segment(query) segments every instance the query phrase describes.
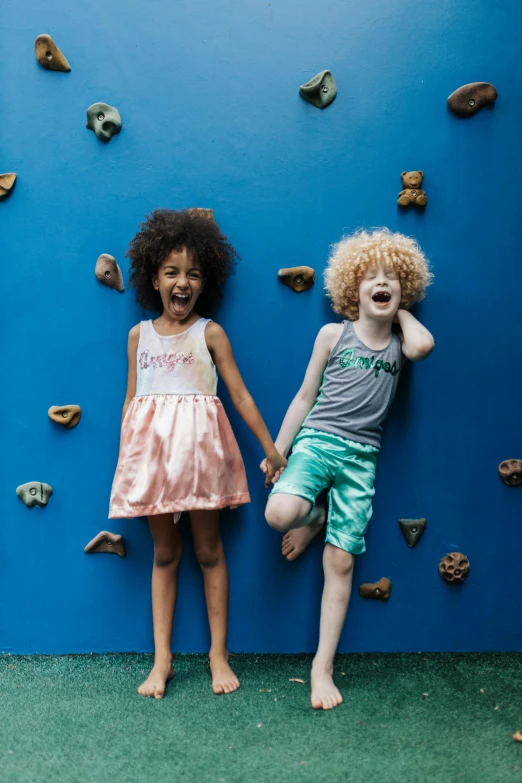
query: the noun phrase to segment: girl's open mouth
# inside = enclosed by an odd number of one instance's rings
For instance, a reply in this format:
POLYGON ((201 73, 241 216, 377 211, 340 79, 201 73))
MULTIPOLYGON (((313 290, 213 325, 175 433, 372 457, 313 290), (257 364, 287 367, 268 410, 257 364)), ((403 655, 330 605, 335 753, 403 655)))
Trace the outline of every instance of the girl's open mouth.
POLYGON ((172 302, 175 313, 180 314, 184 312, 188 304, 190 299, 190 295, 173 294, 171 297, 171 302, 172 302))

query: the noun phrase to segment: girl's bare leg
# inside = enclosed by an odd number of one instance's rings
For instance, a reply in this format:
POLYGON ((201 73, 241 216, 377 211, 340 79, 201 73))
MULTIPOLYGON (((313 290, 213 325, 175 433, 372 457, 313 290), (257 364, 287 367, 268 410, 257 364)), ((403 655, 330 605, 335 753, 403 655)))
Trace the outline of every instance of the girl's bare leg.
POLYGON ((238 689, 240 684, 238 679, 231 669, 228 662, 228 652, 226 644, 228 619, 228 572, 219 529, 219 511, 191 511, 190 516, 195 553, 203 574, 204 585, 211 639, 211 647, 209 655, 213 691, 217 694, 228 694, 238 689))
POLYGON ((323 557, 323 565, 325 578, 321 609, 319 646, 312 665, 311 680, 311 703, 315 709, 330 709, 340 704, 343 699, 333 680, 333 662, 344 623, 351 593, 353 566, 353 555, 326 542, 323 557))
POLYGON ((155 655, 153 667, 148 677, 137 690, 141 695, 158 699, 162 699, 167 683, 173 678, 171 643, 173 620, 177 591, 177 575, 182 552, 182 543, 180 525, 173 523, 173 514, 169 513, 149 517, 149 525, 154 541, 154 558, 152 576, 152 601, 155 655))

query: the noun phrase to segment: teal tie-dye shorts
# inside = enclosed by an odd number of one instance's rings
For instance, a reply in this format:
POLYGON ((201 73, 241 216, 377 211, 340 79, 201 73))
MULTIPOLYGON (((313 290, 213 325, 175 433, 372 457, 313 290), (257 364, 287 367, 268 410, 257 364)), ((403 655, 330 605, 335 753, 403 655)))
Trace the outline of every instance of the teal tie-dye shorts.
POLYGON ((295 438, 288 464, 280 478, 273 487, 271 494, 281 493, 302 497, 314 505, 321 491, 328 489, 328 510, 326 534, 326 542, 355 555, 363 553, 366 548, 364 538, 372 512, 372 502, 377 458, 379 451, 378 447, 352 441, 326 432, 304 427, 295 438))

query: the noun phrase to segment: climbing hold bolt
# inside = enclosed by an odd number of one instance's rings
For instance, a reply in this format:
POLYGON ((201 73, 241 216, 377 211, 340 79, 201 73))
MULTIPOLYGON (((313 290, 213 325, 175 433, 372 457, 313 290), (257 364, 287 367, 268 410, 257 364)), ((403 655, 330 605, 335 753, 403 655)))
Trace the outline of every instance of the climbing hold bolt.
POLYGON ((104 142, 108 142, 113 136, 121 131, 122 123, 121 117, 117 109, 105 103, 97 103, 90 106, 87 110, 87 122, 86 127, 94 131, 97 137, 104 142))
POLYGON ((53 491, 52 487, 48 484, 40 482, 29 482, 17 487, 16 492, 17 495, 24 504, 30 508, 37 506, 41 507, 46 506, 53 491))
POLYGON ((119 555, 121 557, 125 557, 126 553, 124 541, 121 535, 111 533, 107 531, 102 531, 84 547, 84 552, 89 554, 102 553, 110 553, 119 555))
POLYGON ((318 108, 323 109, 332 103, 336 97, 337 91, 336 85, 333 76, 329 70, 324 70, 313 77, 310 81, 303 85, 301 85, 299 89, 301 96, 318 108))

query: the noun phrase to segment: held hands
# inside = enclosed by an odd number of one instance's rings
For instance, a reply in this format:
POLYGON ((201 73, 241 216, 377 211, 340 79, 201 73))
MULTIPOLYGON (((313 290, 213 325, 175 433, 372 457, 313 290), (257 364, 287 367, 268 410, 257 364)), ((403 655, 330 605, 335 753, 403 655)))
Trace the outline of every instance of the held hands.
POLYGON ((287 464, 287 459, 276 450, 268 455, 260 464, 260 469, 266 474, 265 487, 268 487, 279 479, 287 464))

